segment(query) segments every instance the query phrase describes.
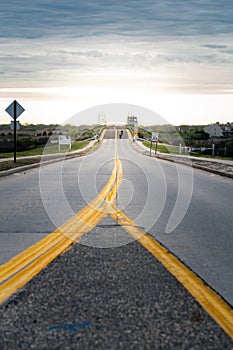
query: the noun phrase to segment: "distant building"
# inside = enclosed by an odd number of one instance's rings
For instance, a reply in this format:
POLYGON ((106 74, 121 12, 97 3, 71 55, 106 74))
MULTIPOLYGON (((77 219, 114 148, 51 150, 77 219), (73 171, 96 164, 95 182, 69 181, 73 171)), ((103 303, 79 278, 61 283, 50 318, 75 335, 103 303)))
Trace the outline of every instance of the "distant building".
POLYGON ((128 116, 127 119, 127 125, 133 129, 133 131, 136 131, 137 133, 138 129, 138 124, 137 117, 133 116, 128 116))
POLYGON ((225 138, 229 137, 233 137, 233 123, 222 124, 216 123, 214 124, 209 125, 205 127, 204 126, 204 131, 211 137, 225 137, 225 138))

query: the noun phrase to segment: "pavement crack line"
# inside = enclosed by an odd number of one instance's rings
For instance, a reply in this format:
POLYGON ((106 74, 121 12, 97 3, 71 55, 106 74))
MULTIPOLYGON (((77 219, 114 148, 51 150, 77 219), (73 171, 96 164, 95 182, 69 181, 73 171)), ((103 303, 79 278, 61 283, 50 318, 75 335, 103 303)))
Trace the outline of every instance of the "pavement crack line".
POLYGON ((58 256, 69 250, 72 245, 78 242, 83 235, 92 230, 105 217, 109 215, 129 234, 157 259, 161 262, 164 266, 188 291, 229 336, 233 339, 233 311, 231 306, 227 303, 209 286, 199 277, 163 246, 155 239, 141 229, 114 204, 117 197, 118 189, 121 184, 123 175, 122 164, 117 155, 117 135, 115 132, 115 152, 114 167, 109 180, 97 197, 77 214, 52 233, 37 243, 11 259, 0 267, 0 303, 6 301, 10 296, 27 283, 58 256))

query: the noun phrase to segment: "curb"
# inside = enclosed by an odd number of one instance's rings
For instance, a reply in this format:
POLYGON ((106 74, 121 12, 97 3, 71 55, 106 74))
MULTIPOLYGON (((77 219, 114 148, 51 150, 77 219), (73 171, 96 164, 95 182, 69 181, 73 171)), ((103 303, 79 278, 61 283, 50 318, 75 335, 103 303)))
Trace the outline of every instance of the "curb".
MULTIPOLYGON (((215 169, 213 169, 207 166, 196 164, 194 163, 196 162, 190 159, 189 162, 183 162, 179 160, 175 160, 171 158, 169 160, 169 156, 165 157, 167 156, 163 157, 162 155, 157 155, 154 157, 161 159, 176 163, 188 166, 196 169, 203 170, 208 172, 213 173, 217 175, 228 177, 233 179, 233 174, 228 172, 215 169)), ((190 158, 185 158, 188 159, 190 158)), ((211 164, 213 164, 212 162, 211 164)), ((220 162, 219 164, 221 164, 220 162)), ((199 161, 200 163, 200 160, 199 161)))

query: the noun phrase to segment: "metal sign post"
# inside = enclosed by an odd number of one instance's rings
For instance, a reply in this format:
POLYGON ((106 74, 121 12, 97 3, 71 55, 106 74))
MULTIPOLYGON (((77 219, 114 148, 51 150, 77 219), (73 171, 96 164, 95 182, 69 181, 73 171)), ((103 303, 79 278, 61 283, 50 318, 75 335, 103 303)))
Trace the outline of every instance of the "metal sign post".
POLYGON ((151 155, 152 143, 152 142, 156 142, 155 153, 156 154, 157 153, 158 143, 158 133, 156 132, 152 132, 151 143, 150 153, 151 155))
POLYGON ((14 163, 16 163, 16 159, 17 143, 16 145, 17 141, 17 135, 16 120, 16 101, 14 101, 14 112, 13 116, 14 122, 14 163))
POLYGON ((150 154, 151 156, 152 146, 152 140, 151 138, 150 150, 150 154))
POLYGON ((8 106, 5 111, 13 118, 14 126, 14 163, 16 163, 16 157, 17 145, 16 147, 17 141, 17 118, 26 110, 15 100, 11 103, 12 104, 8 106))
POLYGON ((158 141, 156 141, 155 154, 157 154, 158 145, 158 141))

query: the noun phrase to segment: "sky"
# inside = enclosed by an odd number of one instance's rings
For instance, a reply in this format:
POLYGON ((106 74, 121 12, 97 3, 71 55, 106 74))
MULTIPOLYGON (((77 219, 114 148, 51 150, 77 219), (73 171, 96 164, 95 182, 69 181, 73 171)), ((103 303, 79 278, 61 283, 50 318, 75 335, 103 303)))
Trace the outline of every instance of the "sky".
MULTIPOLYGON (((96 106, 101 105, 101 112, 106 113, 104 105, 117 103, 125 104, 125 114, 119 115, 119 122, 124 121, 131 111, 128 105, 136 105, 150 110, 160 115, 168 122, 175 125, 184 124, 208 124, 214 122, 233 122, 233 0, 143 0, 88 0, 84 1, 76 0, 35 0, 31 1, 13 0, 2 0, 0 12, 0 123, 10 123, 11 119, 5 111, 9 104, 15 99, 25 108, 25 112, 19 117, 20 122, 37 123, 64 123, 77 113, 81 123, 97 123, 96 106), (94 107, 93 113, 88 114, 81 112, 94 107)), ((151 124, 153 120, 142 115, 139 117, 142 124, 151 124)), ((107 119, 109 123, 117 118, 108 109, 107 119)))

